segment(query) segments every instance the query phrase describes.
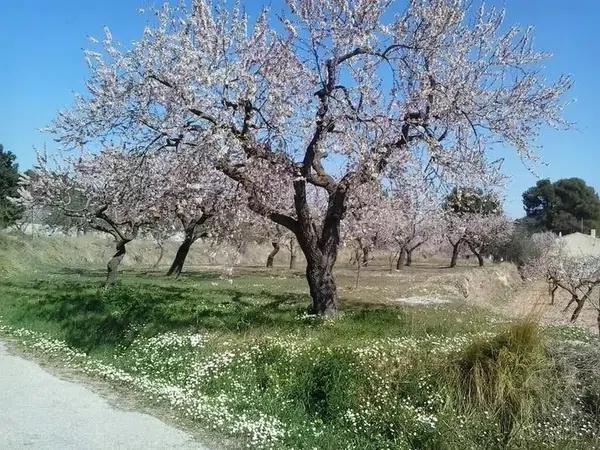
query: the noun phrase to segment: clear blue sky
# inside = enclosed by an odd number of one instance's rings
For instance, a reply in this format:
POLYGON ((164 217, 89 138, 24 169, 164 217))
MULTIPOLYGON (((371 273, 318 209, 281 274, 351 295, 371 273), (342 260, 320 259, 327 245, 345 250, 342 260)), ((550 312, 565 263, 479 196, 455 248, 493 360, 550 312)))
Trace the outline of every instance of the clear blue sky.
MULTIPOLYGON (((50 151, 56 148, 50 137, 39 132, 40 128, 48 125, 58 110, 70 105, 74 92, 83 92, 87 71, 82 52, 88 45, 87 36, 101 37, 104 25, 111 27, 114 38, 125 44, 139 37, 147 18, 138 13, 138 9, 162 2, 140 0, 0 0, 0 54, 2 65, 0 72, 0 143, 16 154, 22 168, 31 167, 35 148, 41 149, 45 143, 50 151)), ((546 69, 549 79, 563 72, 573 76, 576 85, 569 96, 574 102, 566 111, 566 118, 577 125, 567 132, 544 131, 539 142, 546 165, 535 167, 537 176, 554 178, 579 176, 600 191, 600 170, 597 135, 600 130, 600 2, 593 0, 493 0, 494 4, 507 7, 507 24, 535 25, 536 47, 554 54, 546 69)), ((527 170, 517 158, 508 156, 504 170, 511 176, 506 205, 507 212, 514 217, 522 216, 520 194, 536 181, 536 177, 527 170)), ((280 10, 281 0, 242 0, 251 14, 264 4, 271 4, 275 10, 280 10)))

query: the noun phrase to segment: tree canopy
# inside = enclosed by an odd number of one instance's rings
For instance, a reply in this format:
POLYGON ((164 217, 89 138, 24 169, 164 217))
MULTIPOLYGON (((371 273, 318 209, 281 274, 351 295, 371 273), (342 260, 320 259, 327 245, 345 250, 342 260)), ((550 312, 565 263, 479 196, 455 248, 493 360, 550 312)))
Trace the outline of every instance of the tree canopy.
POLYGON ((548 56, 533 49, 531 28, 508 27, 501 10, 476 8, 467 0, 429 0, 409 3, 385 0, 286 0, 287 12, 277 19, 266 10, 252 22, 236 2, 230 8, 215 0, 194 0, 189 7, 165 5, 130 48, 117 43, 108 29, 96 48, 85 53, 91 70, 87 94, 77 96, 73 107, 61 112, 49 129, 64 149, 91 150, 101 146, 133 154, 191 153, 236 184, 251 211, 294 233, 307 262, 307 277, 315 314, 334 314, 339 302, 333 271, 341 238, 341 224, 350 205, 351 193, 372 182, 389 185, 389 180, 404 177, 411 166, 425 167, 417 176, 443 183, 470 185, 496 179, 497 165, 487 160, 489 148, 505 143, 526 159, 533 155, 532 144, 542 126, 562 126, 563 96, 572 84, 567 76, 548 83, 536 67, 548 56), (327 199, 315 205, 310 199, 315 190, 327 199))
POLYGON ((567 234, 579 231, 588 233, 591 229, 600 229, 600 199, 594 189, 586 184, 584 180, 577 178, 568 178, 552 182, 548 179, 540 180, 532 187, 523 193, 523 203, 526 213, 526 224, 533 231, 550 231, 567 234))
POLYGON ((456 187, 447 195, 444 205, 444 209, 455 214, 461 214, 476 213, 485 215, 501 213, 501 203, 496 194, 489 192, 485 192, 479 188, 462 188, 456 187))
POLYGON ((21 209, 12 202, 9 198, 17 196, 19 178, 18 165, 16 162, 16 157, 11 151, 5 151, 3 145, 0 143, 0 228, 5 228, 15 223, 21 214, 21 209))

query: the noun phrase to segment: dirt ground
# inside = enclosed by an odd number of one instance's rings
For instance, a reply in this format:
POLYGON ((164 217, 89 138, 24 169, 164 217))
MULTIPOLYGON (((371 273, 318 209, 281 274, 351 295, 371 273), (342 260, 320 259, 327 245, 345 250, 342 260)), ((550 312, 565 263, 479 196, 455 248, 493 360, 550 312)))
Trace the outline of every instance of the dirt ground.
MULTIPOLYGON (((544 324, 569 324, 572 310, 564 311, 569 299, 566 294, 557 292, 554 305, 550 304, 550 296, 546 282, 524 282, 514 264, 488 264, 482 268, 477 267, 466 261, 460 266, 453 269, 447 268, 442 261, 421 261, 400 271, 390 270, 385 262, 380 261, 361 269, 358 286, 356 284, 357 271, 355 267, 342 263, 336 271, 341 299, 375 302, 411 304, 416 305, 433 305, 451 302, 463 302, 486 308, 496 313, 512 318, 532 318, 544 324)), ((593 332, 598 332, 597 311, 592 305, 587 303, 575 325, 583 327, 593 332)))

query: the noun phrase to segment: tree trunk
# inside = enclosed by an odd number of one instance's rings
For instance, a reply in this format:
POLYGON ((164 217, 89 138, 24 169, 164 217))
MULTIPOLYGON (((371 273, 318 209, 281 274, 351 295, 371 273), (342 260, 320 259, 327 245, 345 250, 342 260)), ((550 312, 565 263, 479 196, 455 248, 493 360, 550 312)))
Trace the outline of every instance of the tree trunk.
POLYGON ((485 261, 481 253, 475 253, 475 255, 477 258, 479 267, 483 267, 485 263, 485 261))
POLYGON ((362 249, 357 247, 356 252, 356 258, 357 262, 356 269, 355 288, 358 288, 360 277, 361 268, 363 264, 361 260, 361 252, 364 256, 364 253, 362 249))
POLYGON ((585 294, 581 299, 577 299, 577 306, 573 312, 571 319, 571 322, 574 323, 578 318, 584 306, 587 299, 592 292, 593 291, 593 287, 589 287, 585 294))
POLYGON ((106 287, 114 286, 118 280, 118 269, 126 253, 126 244, 130 241, 126 240, 118 240, 116 247, 116 252, 113 256, 109 261, 107 265, 107 272, 106 287))
POLYGON ((407 249, 406 252, 406 261, 405 265, 407 266, 411 266, 412 264, 412 258, 413 250, 411 249, 407 249))
POLYGON ((456 267, 458 259, 460 247, 461 242, 459 241, 458 243, 452 244, 453 248, 451 260, 450 264, 450 268, 452 268, 456 267))
POLYGON ((157 268, 162 260, 164 255, 164 248, 162 244, 163 243, 157 243, 157 246, 159 250, 159 256, 155 263, 153 264, 152 268, 157 268))
POLYGON ((393 271, 394 261, 396 260, 396 256, 395 252, 390 252, 388 257, 389 269, 389 271, 390 275, 393 271))
POLYGON ((292 236, 290 239, 290 245, 289 250, 290 248, 290 254, 289 269, 291 270, 295 269, 296 256, 295 237, 292 236))
POLYGON ((581 299, 577 301, 577 306, 573 312, 573 313, 570 320, 572 323, 576 322, 585 303, 585 299, 581 299))
POLYGON ((573 303, 577 302, 578 300, 577 296, 573 295, 572 296, 566 307, 564 308, 563 313, 567 312, 570 307, 573 303))
POLYGON ((194 237, 187 234, 185 238, 179 247, 173 262, 168 271, 167 276, 175 275, 175 277, 179 277, 181 273, 186 259, 190 249, 192 245, 195 241, 194 237))
POLYGON ((280 249, 280 245, 278 241, 273 241, 272 243, 273 249, 267 258, 266 265, 267 268, 273 268, 274 258, 279 251, 280 249))
POLYGON ((476 257, 477 258, 479 267, 483 267, 485 262, 480 250, 477 249, 477 247, 469 242, 468 246, 471 251, 476 257))
POLYGON ((406 251, 404 247, 402 248, 401 248, 399 253, 396 266, 396 270, 402 270, 403 266, 405 265, 405 261, 406 251))
POLYGON ((549 292, 551 300, 550 304, 553 305, 555 304, 555 295, 558 288, 558 285, 555 284, 550 282, 549 285, 549 292))
POLYGON ((167 276, 175 275, 177 278, 181 273, 190 249, 194 242, 201 237, 206 237, 206 233, 198 234, 197 231, 208 220, 213 216, 212 212, 204 212, 198 217, 188 217, 182 214, 178 216, 184 229, 184 239, 177 251, 175 258, 167 273, 167 276))
POLYGON ((338 309, 338 298, 336 284, 332 272, 332 268, 325 264, 315 261, 307 261, 306 275, 312 300, 312 304, 310 312, 317 315, 331 316, 336 314, 338 309))
POLYGON ((370 253, 369 247, 365 247, 363 248, 362 261, 362 265, 366 267, 368 266, 369 258, 369 251, 370 253))
POLYGON ((294 181, 294 199, 295 207, 298 218, 294 223, 293 229, 307 262, 306 275, 312 301, 310 312, 317 315, 330 316, 335 315, 338 310, 338 296, 333 271, 337 256, 340 239, 340 224, 345 212, 345 202, 347 194, 347 185, 341 184, 329 193, 327 212, 321 226, 317 227, 312 217, 306 194, 306 182, 300 179, 294 181))

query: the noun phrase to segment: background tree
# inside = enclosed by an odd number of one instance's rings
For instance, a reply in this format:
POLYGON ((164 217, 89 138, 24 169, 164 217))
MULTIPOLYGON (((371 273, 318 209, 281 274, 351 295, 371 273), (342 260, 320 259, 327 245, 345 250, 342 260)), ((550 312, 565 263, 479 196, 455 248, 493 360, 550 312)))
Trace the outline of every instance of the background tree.
POLYGON ((450 267, 455 267, 462 246, 467 245, 471 251, 477 258, 480 266, 484 264, 482 252, 489 249, 500 240, 508 240, 511 232, 511 222, 503 216, 500 202, 497 195, 492 192, 485 192, 482 188, 464 187, 455 187, 445 199, 443 207, 445 214, 445 225, 446 237, 452 248, 450 267))
POLYGON ((194 152, 184 149, 178 152, 164 152, 154 155, 155 164, 160 164, 160 172, 163 177, 162 182, 156 183, 156 206, 160 208, 162 227, 183 232, 183 240, 167 273, 178 277, 181 273, 192 245, 200 238, 226 238, 238 224, 246 210, 244 202, 239 200, 239 190, 237 184, 217 170, 209 163, 203 152, 194 152))
POLYGON ((600 331, 600 274, 600 257, 589 255, 574 254, 559 241, 554 234, 546 232, 534 235, 534 241, 540 248, 536 257, 531 259, 523 269, 524 276, 529 279, 544 278, 548 281, 551 304, 554 304, 557 290, 568 293, 569 300, 563 311, 565 314, 574 305, 570 318, 571 322, 576 322, 585 305, 590 304, 598 313, 597 320, 599 333, 600 331))
POLYGON ((413 254, 429 241, 437 239, 442 229, 442 210, 438 192, 432 184, 425 179, 422 169, 416 167, 411 176, 395 177, 391 180, 392 186, 389 199, 391 203, 388 209, 388 226, 392 227, 389 232, 395 244, 398 254, 396 269, 401 270, 403 265, 412 266, 413 254))
POLYGON ((5 228, 15 223, 21 216, 23 208, 16 204, 10 199, 18 196, 19 180, 20 177, 16 160, 16 156, 10 151, 5 151, 3 145, 0 143, 0 228, 5 228))
POLYGON ((523 203, 526 213, 525 223, 533 232, 550 231, 557 233, 569 234, 577 231, 587 233, 592 229, 600 230, 600 199, 594 189, 586 184, 584 180, 578 178, 560 179, 553 183, 549 179, 540 180, 532 187, 523 193, 523 203))
POLYGON ((73 161, 69 160, 61 161, 62 165, 52 167, 45 155, 38 155, 37 165, 34 169, 34 176, 24 177, 19 190, 19 203, 29 207, 34 205, 50 209, 57 209, 63 214, 87 222, 92 229, 109 234, 115 239, 116 251, 107 264, 107 285, 114 285, 117 280, 119 267, 126 253, 126 245, 137 237, 141 228, 160 219, 156 195, 158 191, 156 183, 164 179, 160 167, 153 158, 136 156, 109 149, 105 149, 96 154, 83 156, 73 161))

